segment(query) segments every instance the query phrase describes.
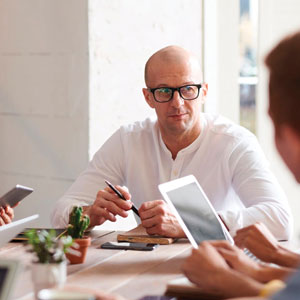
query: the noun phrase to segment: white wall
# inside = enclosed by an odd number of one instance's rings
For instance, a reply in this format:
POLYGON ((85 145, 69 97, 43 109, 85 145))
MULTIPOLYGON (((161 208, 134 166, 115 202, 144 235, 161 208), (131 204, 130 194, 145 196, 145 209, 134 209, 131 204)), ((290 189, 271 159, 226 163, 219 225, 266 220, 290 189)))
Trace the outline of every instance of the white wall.
POLYGON ((285 35, 300 29, 300 2, 296 0, 264 0, 259 2, 260 17, 259 24, 259 81, 257 99, 257 111, 258 133, 258 138, 267 156, 271 163, 271 167, 287 195, 291 206, 294 217, 295 225, 295 236, 299 240, 300 230, 300 220, 299 216, 300 210, 300 188, 287 168, 284 164, 276 151, 273 139, 273 127, 267 114, 268 100, 268 74, 263 62, 266 55, 285 35))
POLYGON ((87 1, 59 0, 46 1, 34 0, 1 0, 0 5, 0 138, 1 142, 0 153, 0 195, 18 183, 33 187, 36 191, 27 198, 15 209, 16 219, 38 212, 42 215, 36 226, 49 226, 49 214, 56 199, 60 197, 88 162, 88 42, 87 1))
POLYGON ((219 113, 227 117, 233 121, 239 123, 239 88, 238 84, 239 64, 239 30, 238 26, 239 18, 239 0, 228 0, 224 1, 216 0, 204 0, 204 76, 205 80, 208 84, 208 95, 205 107, 205 112, 215 113, 219 113))
POLYGON ((90 120, 89 124, 90 132, 90 156, 92 156, 102 143, 122 124, 142 119, 154 113, 143 100, 142 89, 144 85, 144 66, 148 58, 155 52, 161 48, 173 44, 182 46, 192 51, 201 57, 202 23, 202 1, 196 0, 150 0, 133 0, 129 1, 117 0, 89 0, 89 11, 90 74, 90 120))

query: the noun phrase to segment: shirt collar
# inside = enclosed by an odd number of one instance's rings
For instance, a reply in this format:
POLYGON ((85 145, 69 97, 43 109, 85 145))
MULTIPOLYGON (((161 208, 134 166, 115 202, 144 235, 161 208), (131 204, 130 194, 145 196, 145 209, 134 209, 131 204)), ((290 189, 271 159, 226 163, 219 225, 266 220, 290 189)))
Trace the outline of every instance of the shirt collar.
MULTIPOLYGON (((199 135, 190 145, 185 148, 184 148, 178 152, 177 157, 183 155, 191 153, 197 150, 200 146, 204 137, 204 133, 207 126, 207 122, 202 112, 200 116, 201 127, 201 131, 199 135)), ((163 150, 165 152, 170 156, 171 156, 171 152, 170 151, 166 146, 162 138, 161 133, 159 129, 158 123, 157 123, 159 142, 159 143, 163 150)))

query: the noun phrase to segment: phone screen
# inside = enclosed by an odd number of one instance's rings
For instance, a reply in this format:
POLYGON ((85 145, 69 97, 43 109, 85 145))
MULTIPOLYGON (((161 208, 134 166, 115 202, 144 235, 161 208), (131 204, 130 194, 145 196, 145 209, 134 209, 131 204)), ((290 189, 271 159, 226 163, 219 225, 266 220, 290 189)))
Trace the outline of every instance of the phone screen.
POLYGON ((149 251, 154 250, 154 249, 159 246, 157 244, 141 243, 136 243, 120 242, 122 243, 116 242, 107 242, 103 244, 102 243, 101 248, 106 249, 115 249, 134 250, 149 251))

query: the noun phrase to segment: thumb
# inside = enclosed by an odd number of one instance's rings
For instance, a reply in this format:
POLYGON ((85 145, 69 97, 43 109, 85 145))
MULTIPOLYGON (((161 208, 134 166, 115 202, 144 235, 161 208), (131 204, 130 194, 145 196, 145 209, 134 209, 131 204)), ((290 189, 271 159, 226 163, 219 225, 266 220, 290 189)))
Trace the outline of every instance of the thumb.
POLYGON ((234 261, 238 258, 237 257, 236 254, 232 251, 222 248, 221 248, 219 249, 218 250, 218 251, 222 257, 226 260, 229 265, 232 266, 234 261))

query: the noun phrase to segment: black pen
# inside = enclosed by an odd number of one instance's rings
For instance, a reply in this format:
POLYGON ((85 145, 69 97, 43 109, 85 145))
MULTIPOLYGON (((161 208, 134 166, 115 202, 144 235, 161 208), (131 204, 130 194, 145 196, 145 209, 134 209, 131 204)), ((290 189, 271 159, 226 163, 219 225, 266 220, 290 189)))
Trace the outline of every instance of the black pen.
MULTIPOLYGON (((118 196, 120 198, 126 201, 127 201, 123 195, 108 181, 106 179, 105 182, 118 196)), ((139 216, 139 213, 137 207, 133 204, 132 203, 132 208, 131 208, 136 215, 139 216)))

